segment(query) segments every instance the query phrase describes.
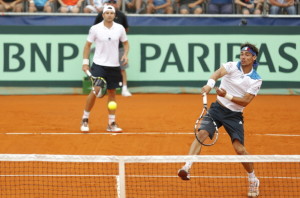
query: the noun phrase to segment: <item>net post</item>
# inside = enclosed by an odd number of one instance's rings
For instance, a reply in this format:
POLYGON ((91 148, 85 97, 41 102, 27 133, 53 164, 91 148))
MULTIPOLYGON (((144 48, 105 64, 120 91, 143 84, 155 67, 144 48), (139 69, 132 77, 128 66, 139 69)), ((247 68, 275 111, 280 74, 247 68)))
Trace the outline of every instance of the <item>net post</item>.
POLYGON ((126 191, 125 187, 126 189, 125 180, 125 163, 123 158, 121 156, 119 159, 119 180, 120 184, 119 182, 120 188, 120 198, 126 198, 126 191))

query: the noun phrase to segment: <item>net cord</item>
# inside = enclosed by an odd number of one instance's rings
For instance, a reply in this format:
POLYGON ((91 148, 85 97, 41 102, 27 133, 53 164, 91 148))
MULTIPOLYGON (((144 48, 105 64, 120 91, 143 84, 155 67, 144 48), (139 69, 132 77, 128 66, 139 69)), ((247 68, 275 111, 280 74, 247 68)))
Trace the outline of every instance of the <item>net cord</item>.
POLYGON ((65 162, 105 162, 118 163, 122 162, 127 163, 141 163, 150 162, 157 163, 161 162, 172 163, 191 161, 196 162, 300 162, 300 155, 174 155, 146 156, 116 156, 94 155, 59 155, 37 154, 0 154, 0 161, 30 161, 65 162))

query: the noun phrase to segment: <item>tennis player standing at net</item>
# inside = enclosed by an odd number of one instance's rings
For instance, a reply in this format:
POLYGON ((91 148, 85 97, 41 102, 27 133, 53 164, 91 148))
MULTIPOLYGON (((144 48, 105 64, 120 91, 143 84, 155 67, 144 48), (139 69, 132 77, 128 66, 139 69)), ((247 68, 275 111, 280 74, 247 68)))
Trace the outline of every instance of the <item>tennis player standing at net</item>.
MULTIPOLYGON (((231 139, 234 150, 239 155, 247 155, 249 154, 244 146, 243 110, 254 98, 260 89, 262 83, 262 79, 255 70, 258 65, 257 61, 258 49, 252 44, 246 43, 241 45, 240 57, 240 61, 236 62, 228 62, 224 64, 217 70, 213 73, 205 86, 203 86, 201 92, 209 93, 214 86, 216 81, 220 78, 222 78, 221 83, 219 88, 216 88, 217 98, 216 102, 212 103, 210 108, 208 111, 216 123, 218 128, 223 126, 231 139)), ((253 163, 242 163, 243 166, 248 173, 249 189, 248 196, 254 197, 259 195, 259 181, 254 172, 254 167, 253 163)), ((210 132, 215 130, 213 123, 202 122, 199 130, 198 137, 207 138, 210 132)), ((178 172, 179 177, 184 180, 190 180, 190 170, 193 162, 187 162, 178 172)), ((201 144, 195 139, 190 148, 189 155, 196 155, 201 153, 201 144)))
MULTIPOLYGON (((92 26, 90 29, 84 49, 83 56, 84 59, 82 69, 85 73, 88 69, 94 77, 101 77, 105 79, 107 83, 108 95, 108 102, 115 101, 116 93, 116 88, 122 87, 122 77, 120 68, 119 57, 119 41, 121 41, 124 47, 124 53, 121 59, 124 65, 128 63, 128 57, 129 45, 127 37, 126 32, 123 26, 119 24, 114 22, 115 14, 116 12, 114 6, 108 5, 104 6, 103 13, 103 20, 102 22, 92 26), (90 70, 89 64, 89 58, 91 46, 94 41, 95 43, 95 53, 93 58, 93 62, 92 66, 90 70)), ((83 115, 82 120, 81 131, 89 131, 88 121, 90 113, 94 105, 96 98, 95 94, 91 91, 88 96, 83 115)), ((115 119, 115 110, 108 110, 109 113, 108 118, 108 124, 107 131, 114 132, 120 132, 123 130, 117 126, 115 119)))

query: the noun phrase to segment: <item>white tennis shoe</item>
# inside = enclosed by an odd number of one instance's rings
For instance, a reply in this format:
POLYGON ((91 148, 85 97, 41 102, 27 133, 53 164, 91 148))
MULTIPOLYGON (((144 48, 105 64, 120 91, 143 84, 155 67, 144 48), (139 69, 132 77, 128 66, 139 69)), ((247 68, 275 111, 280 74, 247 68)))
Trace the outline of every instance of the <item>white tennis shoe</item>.
POLYGON ((122 89, 122 96, 129 97, 133 95, 130 93, 128 89, 122 89))
POLYGON ((190 180, 190 169, 184 166, 182 168, 178 170, 178 176, 183 180, 190 180))
POLYGON ((89 119, 85 118, 83 120, 82 118, 81 126, 80 130, 83 132, 88 132, 89 131, 88 120, 89 119))
POLYGON ((114 122, 112 122, 112 123, 108 125, 107 130, 109 132, 121 133, 122 131, 122 129, 118 127, 118 125, 114 122))
POLYGON ((258 178, 254 177, 255 178, 248 178, 249 184, 248 198, 249 197, 258 197, 259 195, 259 185, 260 183, 258 178))

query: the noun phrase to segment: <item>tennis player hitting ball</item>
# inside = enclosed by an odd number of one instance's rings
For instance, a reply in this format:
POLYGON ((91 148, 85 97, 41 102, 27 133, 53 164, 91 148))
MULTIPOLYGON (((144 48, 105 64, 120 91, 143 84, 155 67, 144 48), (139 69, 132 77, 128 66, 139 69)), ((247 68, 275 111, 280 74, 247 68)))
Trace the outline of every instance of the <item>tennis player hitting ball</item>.
MULTIPOLYGON (((216 88, 217 98, 216 102, 212 103, 208 111, 213 120, 216 122, 218 128, 223 126, 230 137, 235 152, 239 155, 247 155, 249 154, 244 146, 244 129, 243 110, 254 98, 260 89, 262 82, 262 80, 255 69, 258 65, 257 61, 258 49, 253 44, 247 43, 240 46, 240 61, 234 62, 228 62, 224 64, 217 70, 213 73, 205 86, 203 86, 201 92, 208 94, 215 85, 215 82, 222 77, 220 88, 216 88)), ((259 195, 259 180, 255 175, 253 162, 241 163, 248 174, 249 187, 248 196, 251 197, 255 197, 259 195)), ((207 118, 206 122, 201 123, 197 136, 203 139, 208 138, 209 134, 214 132, 215 128, 211 120, 207 118)), ((193 162, 187 162, 178 172, 178 176, 183 180, 190 180, 190 172, 193 162)), ((195 139, 190 148, 189 155, 196 155, 201 153, 201 145, 195 137, 195 139)))

